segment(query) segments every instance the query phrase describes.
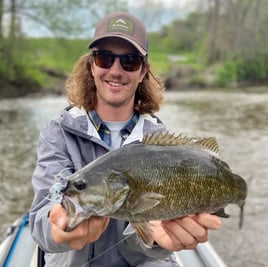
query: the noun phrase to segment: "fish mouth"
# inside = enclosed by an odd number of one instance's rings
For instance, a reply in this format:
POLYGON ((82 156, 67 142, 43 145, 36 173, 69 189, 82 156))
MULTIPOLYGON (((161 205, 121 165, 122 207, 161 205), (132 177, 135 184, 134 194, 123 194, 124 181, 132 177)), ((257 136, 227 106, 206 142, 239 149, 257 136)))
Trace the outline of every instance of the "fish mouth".
POLYGON ((64 230, 67 231, 67 232, 72 230, 79 224, 84 220, 88 218, 88 216, 85 216, 84 209, 80 206, 79 201, 80 200, 76 197, 72 197, 65 195, 64 195, 62 199, 62 203, 61 204, 63 208, 67 211, 68 224, 66 229, 64 230))

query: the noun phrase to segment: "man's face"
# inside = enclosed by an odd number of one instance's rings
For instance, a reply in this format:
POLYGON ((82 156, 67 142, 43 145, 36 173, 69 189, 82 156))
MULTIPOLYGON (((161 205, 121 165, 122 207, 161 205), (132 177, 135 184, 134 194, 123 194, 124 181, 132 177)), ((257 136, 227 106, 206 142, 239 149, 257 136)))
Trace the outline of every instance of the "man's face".
MULTIPOLYGON (((105 68, 97 66, 94 60, 92 66, 92 74, 93 74, 97 90, 97 99, 98 101, 96 109, 97 111, 105 106, 109 106, 115 108, 120 108, 133 109, 135 93, 139 83, 142 81, 145 75, 149 69, 149 65, 145 64, 143 68, 141 63, 138 70, 132 71, 127 71, 122 67, 120 63, 120 59, 116 57, 111 67, 105 68)), ((122 39, 118 38, 107 38, 100 41, 97 46, 93 50, 108 51, 117 55, 134 54, 138 54, 137 50, 128 42, 122 39)))

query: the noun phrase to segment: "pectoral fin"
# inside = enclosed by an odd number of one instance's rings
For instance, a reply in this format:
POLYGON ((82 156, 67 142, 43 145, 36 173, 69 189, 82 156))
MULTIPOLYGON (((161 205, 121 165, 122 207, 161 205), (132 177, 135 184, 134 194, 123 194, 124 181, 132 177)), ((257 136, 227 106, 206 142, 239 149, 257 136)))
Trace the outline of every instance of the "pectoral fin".
POLYGON ((160 203, 161 199, 165 197, 161 194, 150 192, 146 193, 145 193, 139 196, 133 205, 131 205, 130 210, 131 214, 134 215, 140 213, 142 213, 156 206, 160 203))
POLYGON ((149 222, 131 222, 132 227, 134 228, 137 235, 145 247, 150 248, 152 248, 154 241, 152 234, 152 230, 151 230, 149 222))

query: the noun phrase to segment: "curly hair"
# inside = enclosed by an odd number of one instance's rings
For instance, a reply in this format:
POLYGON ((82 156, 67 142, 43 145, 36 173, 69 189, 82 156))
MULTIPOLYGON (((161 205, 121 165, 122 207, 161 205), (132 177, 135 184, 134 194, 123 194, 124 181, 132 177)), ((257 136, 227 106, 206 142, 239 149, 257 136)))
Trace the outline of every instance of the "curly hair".
MULTIPOLYGON (((91 65, 93 61, 91 53, 88 53, 81 56, 75 65, 73 70, 69 77, 67 78, 65 86, 67 94, 68 99, 71 104, 75 106, 82 107, 87 111, 91 111, 95 109, 97 101, 96 93, 97 89, 95 83, 94 78, 91 71, 91 65)), ((149 71, 145 76, 143 80, 139 85, 136 91, 135 96, 134 105, 134 109, 141 114, 152 114, 158 111, 163 100, 164 89, 162 81, 154 75, 149 71)))

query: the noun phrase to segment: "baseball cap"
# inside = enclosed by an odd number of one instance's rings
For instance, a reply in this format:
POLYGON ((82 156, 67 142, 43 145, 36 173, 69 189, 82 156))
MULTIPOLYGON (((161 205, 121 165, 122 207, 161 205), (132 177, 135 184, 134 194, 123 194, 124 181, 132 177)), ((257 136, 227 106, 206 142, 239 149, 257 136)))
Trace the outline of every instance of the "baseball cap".
POLYGON ((148 41, 146 29, 143 23, 139 19, 128 13, 124 12, 117 12, 104 17, 98 24, 96 28, 93 40, 89 45, 89 48, 93 48, 99 40, 109 37, 116 37, 121 38, 129 42, 145 57, 148 53, 148 41))

